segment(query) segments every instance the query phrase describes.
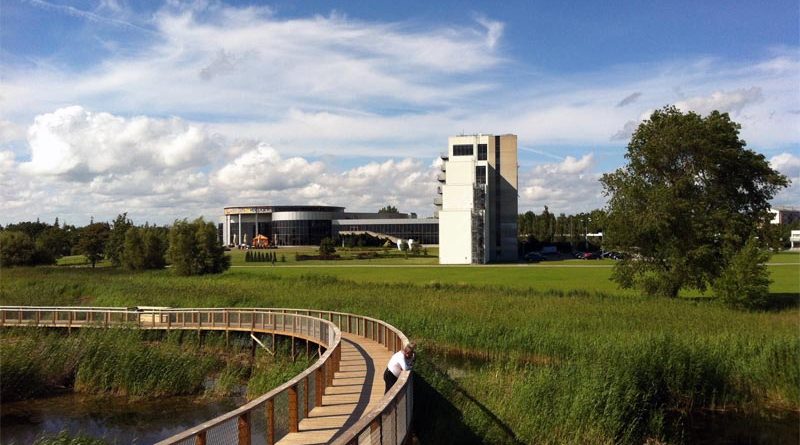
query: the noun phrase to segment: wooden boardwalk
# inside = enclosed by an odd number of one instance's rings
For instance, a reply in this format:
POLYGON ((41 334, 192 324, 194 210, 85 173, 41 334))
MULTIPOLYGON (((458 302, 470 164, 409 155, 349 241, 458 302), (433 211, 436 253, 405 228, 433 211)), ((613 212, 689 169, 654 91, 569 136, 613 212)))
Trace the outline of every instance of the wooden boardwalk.
POLYGON ((409 340, 394 326, 377 319, 343 312, 279 308, 141 308, 0 306, 0 327, 35 326, 67 329, 86 328, 134 327, 145 329, 198 331, 219 331, 234 332, 291 337, 293 344, 305 340, 308 353, 312 342, 321 354, 320 359, 306 370, 265 394, 233 410, 162 440, 158 445, 210 445, 218 443, 248 445, 255 443, 312 444, 356 445, 362 443, 400 445, 410 437, 414 398, 411 372, 405 370, 388 393, 384 394, 383 372, 392 354, 409 340))
POLYGON ((378 406, 378 402, 384 394, 383 372, 392 354, 383 345, 361 336, 342 332, 342 345, 340 370, 334 374, 333 385, 326 388, 322 400, 322 406, 311 409, 308 418, 299 421, 299 433, 290 433, 279 441, 278 445, 299 445, 328 443, 340 432, 345 430, 378 406))

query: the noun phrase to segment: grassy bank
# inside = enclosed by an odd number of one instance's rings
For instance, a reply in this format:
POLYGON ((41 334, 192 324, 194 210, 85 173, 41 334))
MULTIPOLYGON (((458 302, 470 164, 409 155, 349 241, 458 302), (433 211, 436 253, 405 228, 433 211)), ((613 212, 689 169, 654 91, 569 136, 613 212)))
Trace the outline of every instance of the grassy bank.
MULTIPOLYGON (((181 278, 164 271, 133 274, 112 270, 57 269, 17 269, 5 271, 0 287, 0 301, 4 304, 81 304, 110 305, 307 307, 360 313, 389 321, 420 342, 416 427, 422 443, 485 441, 491 443, 640 443, 648 437, 680 441, 684 419, 696 410, 731 410, 755 415, 772 409, 800 411, 800 337, 800 316, 796 305, 770 312, 748 313, 730 310, 709 299, 652 300, 617 291, 602 275, 608 268, 553 268, 531 267, 442 268, 366 268, 287 268, 236 269, 219 276, 181 278), (475 364, 463 369, 447 362, 441 351, 475 358, 475 364), (364 271, 369 278, 348 279, 364 271)), ((796 303, 800 286, 794 266, 772 266, 776 298, 796 303)))

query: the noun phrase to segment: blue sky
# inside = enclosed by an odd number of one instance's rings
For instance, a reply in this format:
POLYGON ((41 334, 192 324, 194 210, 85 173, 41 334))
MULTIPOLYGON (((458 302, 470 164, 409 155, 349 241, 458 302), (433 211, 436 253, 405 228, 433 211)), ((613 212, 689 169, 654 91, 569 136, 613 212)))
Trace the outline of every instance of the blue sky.
POLYGON ((742 137, 796 184, 776 198, 775 205, 800 205, 800 8, 796 2, 772 1, 767 8, 756 2, 297 2, 164 2, 3 0, 0 11, 0 223, 57 216, 83 225, 89 218, 108 219, 125 210, 136 220, 166 223, 177 217, 217 216, 224 205, 314 203, 347 206, 349 210, 370 211, 389 203, 424 216, 432 214, 437 154, 444 149, 447 136, 459 133, 514 133, 520 136, 520 209, 576 212, 604 205, 597 177, 622 165, 629 134, 654 109, 669 104, 704 114, 718 108, 742 124, 742 137))

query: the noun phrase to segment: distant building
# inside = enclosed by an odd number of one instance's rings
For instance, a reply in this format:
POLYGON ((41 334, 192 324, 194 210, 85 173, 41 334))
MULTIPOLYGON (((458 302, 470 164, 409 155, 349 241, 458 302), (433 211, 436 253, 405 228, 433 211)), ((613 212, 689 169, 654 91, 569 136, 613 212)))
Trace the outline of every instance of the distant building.
POLYGON ((439 178, 441 196, 434 199, 439 220, 439 254, 440 264, 479 264, 498 261, 514 261, 518 260, 517 223, 518 204, 517 155, 517 136, 512 134, 498 136, 480 134, 465 136, 456 136, 448 138, 448 153, 442 155, 443 162, 439 178))
POLYGON ((322 238, 335 237, 341 232, 356 233, 367 233, 401 239, 412 239, 421 244, 438 244, 438 219, 417 219, 403 213, 390 214, 382 213, 357 213, 345 212, 345 207, 329 206, 318 206, 288 205, 286 206, 247 206, 225 207, 223 216, 219 226, 219 235, 223 245, 251 245, 256 235, 264 235, 269 239, 269 243, 277 246, 319 245, 322 238))
POLYGON ((800 209, 793 207, 778 207, 770 210, 770 212, 774 215, 771 222, 772 224, 783 225, 791 224, 795 222, 800 221, 800 209))

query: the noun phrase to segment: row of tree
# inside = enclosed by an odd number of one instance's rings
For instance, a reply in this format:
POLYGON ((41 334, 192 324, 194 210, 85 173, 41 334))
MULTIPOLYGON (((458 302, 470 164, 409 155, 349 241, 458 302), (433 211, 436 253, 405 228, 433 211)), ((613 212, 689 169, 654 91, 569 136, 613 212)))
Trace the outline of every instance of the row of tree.
POLYGON ((53 226, 39 221, 13 224, 0 229, 0 266, 6 266, 54 264, 57 258, 71 254, 82 254, 94 268, 99 260, 107 259, 113 267, 122 267, 132 270, 159 269, 165 267, 168 259, 178 275, 192 275, 221 272, 230 267, 230 260, 218 240, 217 231, 213 223, 205 221, 201 218, 192 221, 178 220, 170 227, 152 226, 148 224, 137 226, 123 212, 110 224, 106 222, 92 222, 84 227, 60 226, 57 218, 53 226))
POLYGON ((529 246, 533 249, 537 249, 544 245, 554 245, 565 246, 572 250, 583 247, 587 240, 587 234, 592 233, 602 232, 606 224, 607 213, 603 210, 594 210, 590 212, 567 215, 563 213, 556 215, 550 212, 546 205, 542 213, 537 214, 532 211, 528 211, 518 216, 518 235, 523 246, 529 246))

